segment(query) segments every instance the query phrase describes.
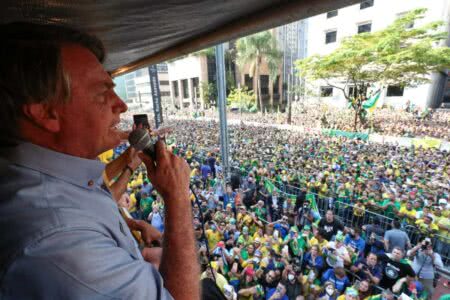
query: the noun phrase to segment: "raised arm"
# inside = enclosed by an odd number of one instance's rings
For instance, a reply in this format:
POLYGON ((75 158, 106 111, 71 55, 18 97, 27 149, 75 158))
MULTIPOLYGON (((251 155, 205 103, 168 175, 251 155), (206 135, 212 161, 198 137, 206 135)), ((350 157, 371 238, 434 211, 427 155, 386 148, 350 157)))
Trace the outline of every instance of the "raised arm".
POLYGON ((156 161, 145 155, 140 156, 147 167, 148 176, 155 188, 163 198, 165 203, 165 227, 162 258, 159 270, 165 281, 165 286, 170 292, 175 299, 199 299, 200 295, 199 283, 200 271, 197 260, 191 258, 196 257, 196 250, 193 226, 192 225, 192 216, 191 205, 189 199, 189 180, 190 170, 188 164, 181 158, 174 155, 167 150, 165 145, 162 141, 158 141, 156 145, 156 161))

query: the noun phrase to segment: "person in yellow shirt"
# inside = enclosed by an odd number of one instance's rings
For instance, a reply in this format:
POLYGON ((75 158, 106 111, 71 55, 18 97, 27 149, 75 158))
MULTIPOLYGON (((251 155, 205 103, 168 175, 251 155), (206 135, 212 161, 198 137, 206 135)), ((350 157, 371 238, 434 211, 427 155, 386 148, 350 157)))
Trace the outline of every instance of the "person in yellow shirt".
POLYGON ((218 242, 222 239, 222 235, 218 230, 215 224, 211 224, 209 230, 208 228, 205 232, 208 242, 208 246, 211 251, 215 248, 218 242))
POLYGON ((365 208, 366 208, 362 201, 363 200, 358 200, 354 206, 353 208, 354 222, 357 227, 362 226, 364 222, 365 208))
POLYGON ((328 242, 324 237, 324 233, 322 229, 314 229, 314 237, 309 240, 308 247, 310 248, 315 245, 319 247, 319 251, 321 255, 322 254, 322 250, 327 246, 328 242))
POLYGON ((417 212, 413 207, 413 203, 410 201, 408 201, 405 207, 400 208, 399 212, 399 216, 403 218, 407 221, 408 224, 414 224, 416 220, 416 216, 417 212))
POLYGON ((423 216, 423 218, 416 221, 415 224, 418 228, 420 232, 424 235, 428 237, 433 237, 436 232, 438 231, 438 226, 432 222, 434 222, 434 217, 430 214, 426 214, 428 215, 423 216))

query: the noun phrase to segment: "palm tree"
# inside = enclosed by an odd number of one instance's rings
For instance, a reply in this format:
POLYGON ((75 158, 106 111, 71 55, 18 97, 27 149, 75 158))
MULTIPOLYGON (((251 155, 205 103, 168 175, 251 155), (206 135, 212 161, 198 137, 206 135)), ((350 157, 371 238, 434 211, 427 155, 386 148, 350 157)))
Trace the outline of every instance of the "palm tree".
MULTIPOLYGON (((242 69, 249 64, 249 76, 253 78, 254 84, 254 89, 256 92, 257 103, 258 109, 264 113, 264 109, 261 94, 261 90, 260 69, 264 60, 267 64, 269 72, 269 81, 271 85, 278 74, 282 55, 281 51, 279 51, 276 44, 276 40, 269 31, 265 31, 246 37, 242 38, 237 41, 237 57, 236 64, 242 69)), ((273 91, 271 94, 271 105, 273 109, 273 91)))

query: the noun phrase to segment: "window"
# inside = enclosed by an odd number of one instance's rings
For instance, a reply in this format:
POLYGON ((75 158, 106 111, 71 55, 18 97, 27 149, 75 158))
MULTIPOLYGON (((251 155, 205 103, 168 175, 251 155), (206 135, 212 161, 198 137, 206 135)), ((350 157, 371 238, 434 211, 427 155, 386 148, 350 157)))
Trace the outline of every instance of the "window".
POLYGON ((325 43, 326 44, 335 43, 336 41, 337 35, 337 31, 335 30, 336 31, 332 31, 326 32, 325 43))
POLYGON ((388 97, 398 97, 403 96, 404 92, 404 87, 398 86, 388 86, 387 92, 386 95, 388 97))
POLYGON ((351 97, 355 98, 357 96, 356 94, 356 90, 354 86, 350 86, 348 89, 348 96, 351 97))
POLYGON ((199 78, 197 77, 196 77, 192 79, 193 81, 193 87, 195 94, 196 98, 199 98, 200 96, 199 82, 199 78))
POLYGON ((165 80, 161 80, 159 81, 160 85, 169 85, 169 81, 165 80))
POLYGON ((374 5, 374 0, 364 0, 366 1, 362 1, 360 4, 360 8, 361 10, 364 9, 371 7, 374 5))
POLYGON ((269 76, 267 75, 260 75, 261 89, 261 94, 264 95, 268 95, 269 93, 269 76))
POLYGON ((173 81, 172 83, 174 94, 175 97, 179 97, 178 82, 179 81, 173 81))
POLYGON ((147 68, 143 68, 138 70, 137 70, 135 75, 136 77, 140 77, 143 76, 148 75, 148 70, 147 68))
POLYGON ((168 71, 168 67, 166 63, 160 63, 162 64, 157 64, 157 72, 160 73, 167 73, 168 71))
POLYGON ((161 91, 160 94, 162 97, 169 97, 170 96, 170 92, 166 91, 161 91))
POLYGON ((328 20, 330 18, 336 17, 338 14, 338 10, 335 10, 327 12, 327 16, 328 20))
POLYGON ((364 24, 358 25, 358 34, 367 32, 371 32, 371 27, 372 23, 366 23, 364 24))
POLYGON ((280 77, 278 74, 277 76, 273 86, 273 93, 274 95, 279 94, 279 81, 280 77))
POLYGON ((321 88, 320 86, 320 93, 321 97, 331 97, 333 93, 333 88, 331 87, 326 86, 322 86, 321 88))
POLYGON ((189 92, 188 81, 189 80, 186 79, 182 80, 183 96, 183 98, 189 98, 189 92))
POLYGON ((245 85, 248 89, 249 91, 253 90, 253 79, 248 75, 250 74, 245 74, 245 85))

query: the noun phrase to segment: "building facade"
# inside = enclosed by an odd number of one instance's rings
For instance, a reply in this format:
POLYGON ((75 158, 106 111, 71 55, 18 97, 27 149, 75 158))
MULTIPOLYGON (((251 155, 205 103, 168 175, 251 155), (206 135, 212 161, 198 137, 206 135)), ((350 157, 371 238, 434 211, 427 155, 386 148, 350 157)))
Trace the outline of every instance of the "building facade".
MULTIPOLYGON (((371 32, 381 30, 409 11, 419 8, 428 8, 424 18, 416 21, 412 26, 422 25, 434 21, 444 21, 448 29, 449 19, 449 0, 439 0, 365 0, 358 4, 315 16, 308 19, 307 55, 326 55, 337 49, 342 39, 364 32, 371 32)), ((417 87, 402 87, 391 86, 384 90, 384 103, 397 107, 404 106, 409 101, 420 107, 438 107, 442 101, 447 83, 447 72, 430 75, 431 83, 421 85, 417 87)), ((347 105, 342 91, 328 86, 323 82, 318 81, 311 83, 314 87, 321 100, 333 105, 347 105)))
MULTIPOLYGON (((149 112, 153 110, 153 106, 148 67, 145 67, 129 73, 114 79, 116 86, 115 90, 127 104, 130 111, 145 111, 149 112)), ((158 76, 162 106, 164 107, 171 103, 171 98, 167 63, 157 64, 158 76)))

